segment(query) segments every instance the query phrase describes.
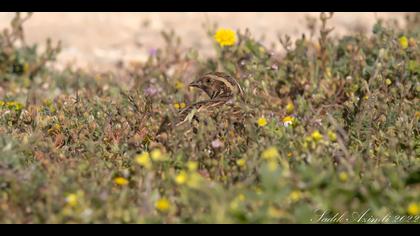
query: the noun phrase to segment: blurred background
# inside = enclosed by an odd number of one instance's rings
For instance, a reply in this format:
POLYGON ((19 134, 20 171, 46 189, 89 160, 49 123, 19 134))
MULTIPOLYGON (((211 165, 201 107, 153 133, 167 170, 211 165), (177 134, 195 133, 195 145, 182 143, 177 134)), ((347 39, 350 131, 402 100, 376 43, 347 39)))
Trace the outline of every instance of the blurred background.
MULTIPOLYGON (((43 43, 48 36, 54 40, 62 40, 63 50, 58 59, 61 65, 71 64, 78 66, 99 69, 111 68, 120 61, 124 62, 131 61, 141 61, 146 59, 151 49, 161 47, 164 42, 160 31, 173 29, 182 40, 182 47, 187 48, 196 48, 202 56, 212 56, 212 41, 207 35, 204 25, 216 24, 221 27, 244 30, 248 27, 255 38, 260 40, 266 45, 278 45, 278 35, 288 34, 293 37, 299 37, 304 33, 309 34, 307 27, 308 18, 313 17, 318 18, 320 13, 35 13, 25 25, 26 40, 30 43, 43 43)), ((401 24, 405 13, 335 13, 331 23, 335 28, 333 35, 351 32, 370 32, 373 25, 377 19, 394 19, 401 24)), ((2 29, 9 25, 14 13, 0 13, 0 25, 2 29)))

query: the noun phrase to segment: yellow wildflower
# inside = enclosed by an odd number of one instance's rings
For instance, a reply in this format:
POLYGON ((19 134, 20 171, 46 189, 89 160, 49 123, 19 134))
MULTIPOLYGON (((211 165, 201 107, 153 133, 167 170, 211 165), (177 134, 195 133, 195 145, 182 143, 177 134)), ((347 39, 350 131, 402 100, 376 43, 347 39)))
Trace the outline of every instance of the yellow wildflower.
POLYGON ((388 84, 388 86, 392 84, 392 81, 390 79, 386 79, 385 82, 387 86, 388 84))
POLYGON ((234 31, 230 29, 221 28, 215 33, 214 37, 221 47, 230 46, 234 45, 236 42, 236 35, 234 31))
POLYGON ((329 137, 330 141, 335 142, 336 140, 336 135, 333 131, 329 130, 327 133, 328 137, 329 137))
POLYGON ((246 164, 246 160, 242 158, 243 159, 238 159, 236 162, 236 164, 240 167, 244 167, 246 164))
POLYGON ((61 125, 59 124, 55 124, 48 130, 48 134, 53 135, 51 134, 56 134, 60 133, 61 129, 61 125))
POLYGON ((66 198, 65 200, 68 205, 72 207, 73 207, 77 206, 79 199, 78 201, 78 197, 77 194, 71 193, 73 194, 69 194, 66 198))
POLYGON ((264 117, 260 117, 262 118, 259 118, 257 122, 258 124, 258 126, 263 127, 267 125, 267 121, 264 117))
POLYGON ((268 148, 262 152, 261 157, 266 160, 272 160, 278 157, 279 155, 279 154, 276 148, 274 147, 270 147, 268 148))
POLYGON ((187 166, 188 170, 191 171, 196 171, 198 168, 198 163, 194 161, 188 161, 187 166))
POLYGON ((420 112, 418 111, 414 113, 416 114, 415 115, 416 119, 420 119, 420 112))
POLYGON ((242 194, 242 193, 238 195, 237 198, 238 200, 242 202, 245 201, 246 198, 244 194, 242 194))
POLYGON ((186 107, 186 105, 183 101, 182 103, 175 103, 173 104, 175 109, 182 109, 186 107))
POLYGON ((317 142, 323 139, 323 137, 317 129, 316 131, 312 132, 311 136, 314 141, 317 142))
POLYGON ((339 180, 342 182, 347 182, 349 177, 348 178, 348 174, 347 173, 343 171, 344 172, 340 172, 338 178, 339 176, 339 180))
POLYGON ((145 167, 147 169, 151 169, 152 165, 149 154, 148 152, 143 152, 142 154, 138 155, 135 159, 136 162, 141 166, 145 167))
POLYGON ((152 160, 157 161, 164 161, 166 158, 164 154, 162 153, 160 149, 154 149, 151 153, 150 155, 152 159, 152 160))
POLYGON ((418 215, 420 215, 420 204, 416 203, 412 202, 414 203, 410 203, 407 208, 407 212, 408 214, 413 216, 418 215))
POLYGON ((291 152, 287 153, 287 156, 290 158, 294 157, 293 156, 293 154, 294 153, 291 152))
POLYGON ((123 186, 128 185, 129 181, 126 179, 122 177, 118 177, 114 179, 114 183, 118 185, 123 186))
POLYGON ((289 198, 292 202, 296 202, 300 200, 302 197, 302 195, 300 191, 296 190, 294 191, 292 191, 289 196, 289 198))
POLYGON ((164 198, 162 198, 158 200, 155 203, 155 208, 159 211, 164 213, 169 212, 170 208, 171 208, 171 204, 168 199, 164 198))
POLYGON ((293 124, 295 120, 295 118, 291 116, 287 116, 283 118, 283 123, 285 127, 288 127, 289 125, 293 125, 293 124))
POLYGON ((293 103, 291 102, 289 102, 286 106, 286 112, 289 114, 293 113, 294 109, 295 108, 293 103))
POLYGON ((186 172, 185 171, 181 171, 177 176, 176 174, 175 181, 178 185, 182 185, 186 183, 188 177, 186 172))
POLYGON ((408 40, 406 36, 403 36, 399 38, 399 41, 401 48, 405 49, 408 48, 408 40))
POLYGON ((6 105, 8 109, 12 110, 19 111, 23 109, 23 105, 21 103, 14 101, 9 102, 5 103, 5 107, 6 105))
POLYGON ((178 90, 180 90, 184 88, 185 87, 184 83, 180 81, 176 81, 175 84, 175 88, 178 90))

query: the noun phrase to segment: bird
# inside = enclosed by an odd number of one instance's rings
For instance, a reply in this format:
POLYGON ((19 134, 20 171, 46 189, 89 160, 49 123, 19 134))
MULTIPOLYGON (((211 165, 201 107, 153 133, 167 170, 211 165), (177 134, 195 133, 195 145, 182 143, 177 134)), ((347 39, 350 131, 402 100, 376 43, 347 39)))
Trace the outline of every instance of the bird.
POLYGON ((197 79, 189 84, 190 87, 195 87, 200 89, 208 95, 210 99, 226 99, 228 100, 234 98, 237 94, 241 97, 244 95, 243 90, 238 82, 231 76, 225 73, 221 72, 216 72, 212 73, 207 73, 197 79))
POLYGON ((210 112, 216 108, 226 103, 226 99, 209 99, 194 103, 179 111, 175 118, 171 121, 167 115, 163 121, 158 130, 157 135, 167 131, 171 128, 178 127, 188 122, 194 120, 199 121, 195 114, 205 111, 206 112, 210 112))
POLYGON ((235 105, 234 100, 236 96, 242 97, 244 93, 239 83, 234 78, 227 74, 222 72, 216 72, 212 73, 207 73, 201 76, 196 80, 190 83, 188 87, 195 87, 206 93, 210 99, 196 102, 179 111, 175 118, 172 121, 169 116, 165 116, 160 126, 156 135, 166 132, 194 120, 199 122, 197 114, 201 113, 209 116, 215 112, 219 108, 227 104, 229 107, 230 114, 229 119, 240 116, 239 107, 235 105))

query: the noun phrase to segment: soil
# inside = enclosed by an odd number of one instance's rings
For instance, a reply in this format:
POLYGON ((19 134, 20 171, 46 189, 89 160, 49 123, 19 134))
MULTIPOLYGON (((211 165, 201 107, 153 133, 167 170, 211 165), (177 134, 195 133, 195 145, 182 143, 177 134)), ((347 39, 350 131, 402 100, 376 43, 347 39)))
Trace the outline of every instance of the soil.
MULTIPOLYGON (((35 13, 25 25, 26 38, 29 43, 42 43, 49 37, 55 40, 62 40, 63 50, 58 60, 61 65, 73 64, 76 66, 103 69, 115 66, 118 61, 145 60, 150 50, 162 46, 164 42, 160 31, 173 29, 182 40, 183 48, 197 48, 201 56, 212 56, 212 41, 206 34, 204 23, 216 23, 222 27, 244 30, 248 28, 256 38, 268 45, 273 43, 278 46, 278 36, 287 34, 293 37, 299 37, 304 33, 309 34, 306 24, 306 16, 319 17, 319 13, 35 13)), ((330 25, 335 27, 334 34, 353 33, 364 31, 369 33, 376 19, 395 19, 402 22, 405 13, 335 13, 330 25)), ((6 28, 15 13, 0 13, 0 28, 6 28)))

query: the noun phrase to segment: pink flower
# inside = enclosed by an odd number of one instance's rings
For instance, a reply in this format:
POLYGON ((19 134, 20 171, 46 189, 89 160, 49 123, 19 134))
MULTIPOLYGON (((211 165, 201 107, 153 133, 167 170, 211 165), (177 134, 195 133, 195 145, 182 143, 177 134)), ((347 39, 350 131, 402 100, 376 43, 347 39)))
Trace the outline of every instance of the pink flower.
POLYGON ((222 147, 223 145, 223 143, 218 139, 216 139, 211 142, 212 147, 216 149, 222 147))
POLYGON ((158 89, 154 87, 151 86, 151 87, 146 88, 144 91, 147 96, 153 96, 157 94, 158 93, 158 89))

